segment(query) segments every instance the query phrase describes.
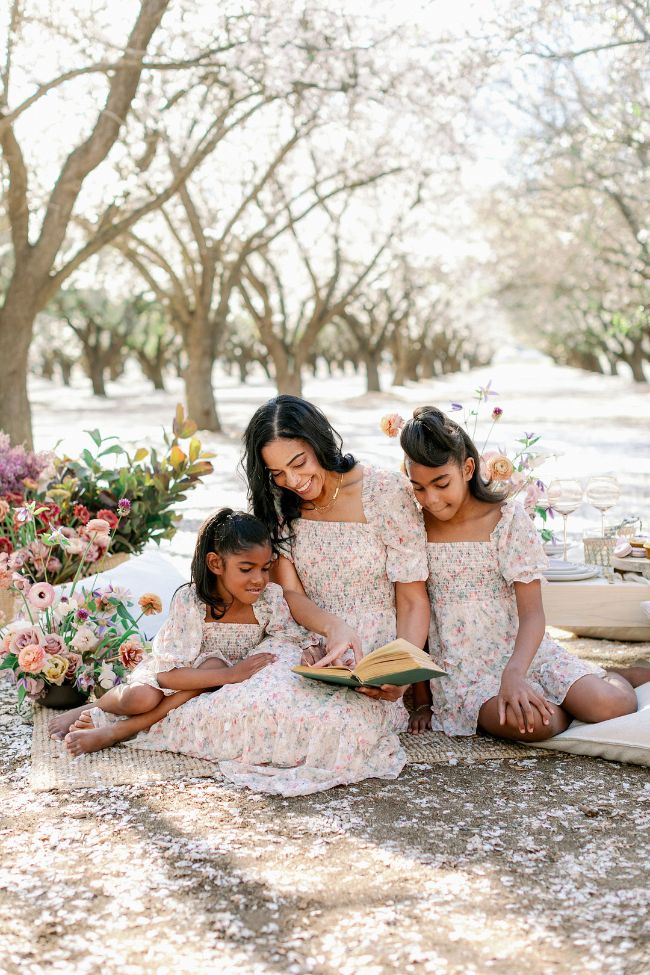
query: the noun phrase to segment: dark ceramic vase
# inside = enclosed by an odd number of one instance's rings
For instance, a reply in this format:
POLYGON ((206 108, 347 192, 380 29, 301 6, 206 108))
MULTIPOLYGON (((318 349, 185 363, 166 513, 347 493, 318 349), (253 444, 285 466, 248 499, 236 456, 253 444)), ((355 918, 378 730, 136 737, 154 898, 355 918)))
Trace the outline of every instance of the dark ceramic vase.
POLYGON ((68 710, 77 707, 86 703, 88 699, 88 694, 78 690, 73 684, 64 684, 59 686, 55 685, 48 685, 43 695, 39 700, 40 704, 49 708, 61 710, 68 710))

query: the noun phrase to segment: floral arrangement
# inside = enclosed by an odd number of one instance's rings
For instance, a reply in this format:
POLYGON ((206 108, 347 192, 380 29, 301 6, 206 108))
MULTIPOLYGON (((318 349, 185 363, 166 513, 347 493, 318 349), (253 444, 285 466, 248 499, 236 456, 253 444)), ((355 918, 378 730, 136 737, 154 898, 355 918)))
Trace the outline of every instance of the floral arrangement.
POLYGON ((52 461, 49 453, 35 453, 27 451, 23 446, 12 446, 8 435, 0 430, 0 496, 12 495, 14 501, 20 501, 25 495, 26 489, 37 489, 39 480, 52 461))
MULTIPOLYGON (((524 508, 532 518, 539 517, 543 524, 540 534, 543 542, 554 541, 554 534, 547 526, 547 518, 554 515, 545 499, 545 485, 535 472, 552 454, 535 448, 541 439, 540 435, 525 432, 516 442, 516 446, 509 457, 505 448, 486 450, 495 427, 505 413, 501 407, 495 406, 490 412, 490 427, 482 447, 478 450, 481 461, 481 474, 485 482, 493 486, 496 491, 505 491, 510 499, 521 495, 524 508)), ((468 410, 461 403, 451 402, 450 412, 463 412, 463 425, 475 443, 481 409, 493 397, 499 395, 492 389, 491 380, 486 386, 477 388, 471 405, 468 410)), ((397 437, 406 422, 398 413, 384 415, 380 422, 380 429, 389 437, 397 437)))
POLYGON ((141 552, 147 542, 173 538, 181 517, 173 509, 203 477, 212 472, 211 454, 204 451, 195 435, 197 426, 184 415, 183 407, 178 405, 171 435, 164 434, 165 450, 160 456, 155 449, 142 447, 131 453, 96 430, 87 431, 97 450, 83 449, 79 459, 49 457, 50 477, 42 488, 31 478, 22 478, 22 494, 11 492, 0 495, 0 589, 2 573, 17 571, 32 582, 62 583, 76 577, 78 568, 82 565, 87 575, 106 553, 110 531, 112 554, 141 552), (107 458, 123 458, 120 467, 108 466, 107 458), (190 441, 184 450, 180 443, 185 440, 190 441))
POLYGON ((135 619, 129 608, 132 604, 129 591, 115 586, 85 590, 73 590, 68 594, 58 594, 50 583, 40 582, 21 589, 27 617, 9 628, 0 625, 0 669, 9 671, 17 688, 19 706, 27 696, 33 702, 43 697, 51 686, 72 685, 85 697, 98 687, 105 690, 123 682, 127 672, 143 659, 149 647, 139 629, 141 616, 160 612, 163 608, 159 597, 154 594, 146 594, 139 599, 141 614, 135 619))
POLYGON ((128 517, 131 505, 129 499, 120 499, 117 504, 116 524, 112 527, 105 519, 92 519, 81 525, 78 532, 51 524, 48 531, 36 537, 36 521, 47 522, 50 511, 37 506, 37 502, 27 502, 17 512, 18 526, 15 530, 32 536, 25 546, 12 553, 0 552, 0 590, 15 593, 22 605, 21 618, 9 624, 0 614, 0 670, 10 671, 17 686, 19 706, 27 695, 32 701, 42 697, 49 687, 70 684, 85 696, 98 686, 107 689, 120 683, 128 670, 142 659, 147 648, 139 627, 142 616, 162 612, 162 602, 156 594, 145 594, 139 601, 141 612, 137 619, 131 613, 132 600, 128 590, 117 586, 96 587, 97 574, 89 589, 77 589, 79 580, 88 573, 88 566, 97 560, 97 553, 106 553, 121 521, 128 517), (49 580, 34 581, 29 575, 34 565, 37 573, 64 572, 66 567, 52 552, 60 548, 66 560, 68 547, 74 548, 75 573, 69 592, 56 590, 49 580))

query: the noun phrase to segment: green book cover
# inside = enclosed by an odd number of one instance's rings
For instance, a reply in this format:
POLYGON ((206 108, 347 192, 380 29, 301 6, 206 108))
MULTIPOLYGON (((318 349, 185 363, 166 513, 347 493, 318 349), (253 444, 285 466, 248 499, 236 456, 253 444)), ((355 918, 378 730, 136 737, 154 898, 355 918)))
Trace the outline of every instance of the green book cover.
POLYGON ((343 674, 340 668, 332 668, 294 667, 293 672, 308 679, 318 680, 326 683, 344 686, 352 688, 359 687, 376 687, 384 685, 403 686, 444 676, 445 672, 433 667, 420 667, 372 678, 363 682, 351 671, 347 674, 343 674))

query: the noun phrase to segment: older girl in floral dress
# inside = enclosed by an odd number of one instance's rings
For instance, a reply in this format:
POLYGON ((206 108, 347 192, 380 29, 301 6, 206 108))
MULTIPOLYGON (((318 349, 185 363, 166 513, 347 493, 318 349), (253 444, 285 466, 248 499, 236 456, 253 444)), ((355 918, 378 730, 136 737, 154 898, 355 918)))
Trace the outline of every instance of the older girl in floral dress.
POLYGON ((650 671, 643 668, 607 672, 576 657, 546 636, 540 586, 547 561, 531 519, 516 501, 507 501, 491 492, 480 477, 477 448, 463 429, 435 407, 419 407, 400 433, 407 471, 427 528, 429 572, 428 586, 432 609, 429 644, 432 655, 448 673, 444 679, 431 682, 431 697, 420 705, 413 725, 416 732, 430 726, 451 735, 472 735, 479 727, 495 736, 530 741, 543 740, 564 731, 573 717, 591 723, 634 712, 636 700, 632 685, 650 679, 650 671))

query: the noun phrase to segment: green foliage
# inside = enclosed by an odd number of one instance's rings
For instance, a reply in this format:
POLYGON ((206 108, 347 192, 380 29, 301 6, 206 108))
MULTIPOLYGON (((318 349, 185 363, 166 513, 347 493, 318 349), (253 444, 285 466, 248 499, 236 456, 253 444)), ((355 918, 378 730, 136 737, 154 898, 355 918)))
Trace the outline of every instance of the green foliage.
POLYGON ((173 421, 172 434, 164 433, 165 450, 161 455, 153 448, 141 447, 131 454, 114 441, 115 437, 103 438, 98 430, 86 430, 95 446, 95 452, 85 448, 78 459, 63 457, 56 460, 56 477, 47 488, 47 496, 55 497, 62 509, 71 509, 77 504, 84 505, 93 515, 102 510, 117 512, 118 502, 126 497, 131 503, 130 515, 120 519, 111 544, 111 552, 139 553, 150 539, 159 544, 161 540, 173 538, 182 516, 174 509, 201 480, 213 471, 211 460, 214 455, 203 450, 196 435, 197 425, 185 415, 183 407, 179 404, 173 421), (121 463, 114 467, 107 466, 104 459, 109 457, 120 457, 121 463))

